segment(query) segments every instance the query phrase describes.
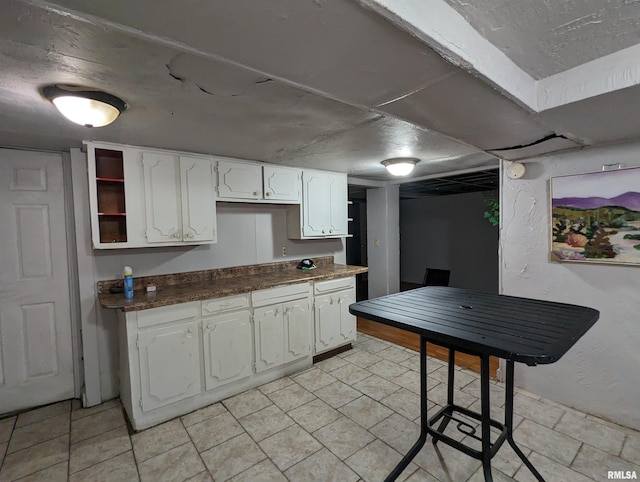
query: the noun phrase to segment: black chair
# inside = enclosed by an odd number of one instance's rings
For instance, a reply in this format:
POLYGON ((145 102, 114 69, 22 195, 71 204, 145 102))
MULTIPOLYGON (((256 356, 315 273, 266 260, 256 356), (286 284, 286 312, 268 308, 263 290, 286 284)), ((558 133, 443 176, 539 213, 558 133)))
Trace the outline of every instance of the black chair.
POLYGON ((450 270, 426 268, 423 284, 425 286, 448 286, 450 277, 450 270))

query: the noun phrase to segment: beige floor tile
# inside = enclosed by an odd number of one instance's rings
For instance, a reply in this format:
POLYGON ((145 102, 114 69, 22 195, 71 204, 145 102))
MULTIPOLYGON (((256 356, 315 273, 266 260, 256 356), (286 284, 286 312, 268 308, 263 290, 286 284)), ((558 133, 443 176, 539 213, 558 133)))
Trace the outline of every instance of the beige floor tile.
POLYGON ((351 386, 357 382, 371 376, 370 372, 355 365, 349 363, 344 366, 330 372, 330 374, 339 380, 351 386))
POLYGON ((295 383, 280 390, 273 392, 268 395, 269 399, 279 407, 283 411, 287 412, 295 408, 316 398, 312 393, 296 383, 295 383))
POLYGON ((66 434, 62 436, 5 456, 4 462, 0 470, 0 481, 13 480, 39 471, 68 460, 69 454, 69 435, 66 434))
POLYGON ((352 363, 362 368, 366 368, 382 360, 382 358, 367 351, 359 350, 343 358, 346 362, 352 363))
POLYGON ((420 396, 404 388, 401 388, 388 396, 381 400, 381 403, 407 418, 412 420, 420 416, 420 396))
POLYGON ((352 345, 352 348, 349 349, 336 355, 338 357, 343 358, 350 355, 354 353, 354 352, 361 351, 360 349, 354 349, 352 345))
POLYGON ((338 408, 354 400, 362 395, 359 391, 340 381, 337 381, 314 392, 317 397, 321 399, 334 408, 338 408))
MULTIPOLYGON (((447 401, 447 387, 445 383, 440 383, 434 386, 428 384, 428 399, 433 402, 444 407, 447 401), (430 386, 434 388, 429 388, 430 386)), ((478 400, 476 397, 458 389, 454 389, 454 404, 464 407, 468 407, 478 400)))
MULTIPOLYGON (((393 383, 397 385, 407 389, 417 394, 420 394, 420 374, 413 370, 409 370, 398 377, 393 378, 393 383)), ((436 381, 433 385, 430 384, 431 380, 427 379, 427 389, 432 389, 436 384, 440 383, 436 381)))
POLYGON ((187 427, 203 421, 221 414, 227 411, 225 407, 220 403, 216 403, 190 413, 181 417, 181 420, 184 426, 187 427))
POLYGON ((258 388, 263 394, 267 395, 271 393, 284 388, 295 383, 290 377, 286 377, 281 378, 266 384, 259 387, 258 388))
POLYGON ((346 417, 343 417, 314 432, 313 436, 339 458, 344 460, 358 451, 374 440, 375 437, 370 433, 346 417))
POLYGON ((567 436, 554 431, 532 421, 524 419, 514 431, 514 440, 520 447, 525 446, 540 454, 548 457, 559 462, 565 466, 569 466, 580 448, 581 442, 567 436))
POLYGON ((100 411, 92 415, 71 421, 71 443, 73 444, 102 433, 110 431, 121 426, 126 425, 121 406, 119 405, 103 411, 100 411))
MULTIPOLYGON (((523 463, 508 442, 504 443, 492 460, 492 466, 499 470, 503 473, 510 477, 514 477, 516 473, 523 464, 523 463)), ((518 445, 519 448, 528 458, 532 451, 526 447, 518 445)))
POLYGON ((56 403, 25 412, 19 414, 16 422, 15 429, 26 425, 44 420, 51 417, 63 414, 69 414, 71 407, 71 400, 56 403))
POLYGON ((412 354, 404 350, 394 346, 391 346, 379 352, 376 355, 388 360, 396 363, 400 363, 412 357, 412 354))
MULTIPOLYGON (((491 398, 490 403, 490 415, 493 419, 498 421, 502 423, 504 422, 504 407, 500 406, 496 403, 493 402, 493 398, 491 398)), ((477 413, 481 413, 481 402, 478 398, 474 403, 467 407, 477 413)), ((514 426, 516 426, 524 419, 521 415, 514 413, 513 416, 514 426)))
POLYGON ((244 432, 242 427, 230 413, 226 412, 225 413, 188 427, 187 430, 198 451, 201 452, 221 443, 244 432))
POLYGON ((259 443, 260 447, 275 464, 281 470, 285 470, 314 453, 322 448, 319 442, 300 427, 296 425, 288 428, 266 439, 259 443))
POLYGON ((336 381, 336 380, 332 375, 328 374, 321 370, 315 368, 292 378, 303 387, 311 392, 313 392, 336 381))
POLYGON ((133 452, 129 451, 83 470, 69 476, 69 482, 111 482, 116 481, 121 482, 138 481, 139 479, 133 452))
POLYGON ((264 460, 264 461, 254 466, 242 473, 230 479, 230 482, 287 482, 286 478, 274 464, 269 460, 264 460))
POLYGON ((3 460, 8 446, 8 443, 4 442, 6 443, 0 443, 0 460, 3 460))
POLYGON ((367 368, 368 371, 383 378, 393 381, 393 379, 401 375, 406 372, 408 368, 388 360, 381 360, 381 361, 367 368))
POLYGON ((143 462, 138 464, 138 468, 141 481, 155 482, 160 480, 167 481, 182 481, 201 473, 206 468, 192 443, 188 442, 183 445, 173 448, 168 451, 155 456, 143 462))
MULTIPOLYGON (((494 482, 513 482, 514 479, 501 472, 501 471, 492 467, 492 471, 491 471, 494 482)), ((468 480, 467 482, 484 482, 485 480, 483 469, 482 467, 479 467, 468 480)))
POLYGON ((172 420, 132 435, 131 439, 137 463, 140 463, 171 449, 182 445, 190 441, 186 431, 178 419, 172 420))
POLYGON ((402 454, 406 454, 419 438, 420 432, 420 426, 417 424, 396 413, 372 427, 369 431, 378 438, 402 454))
POLYGON ((132 448, 130 439, 126 425, 116 429, 84 440, 71 446, 70 455, 69 472, 73 473, 91 466, 120 454, 128 451, 132 448))
POLYGON ((81 419, 82 418, 97 414, 97 413, 117 407, 121 406, 120 399, 113 399, 92 407, 86 408, 81 407, 72 409, 71 417, 72 421, 81 419))
POLYGON ((615 430, 593 420, 589 420, 583 417, 576 416, 573 412, 565 412, 559 422, 555 425, 554 430, 574 438, 616 456, 621 452, 625 438, 625 434, 621 431, 615 430))
POLYGON ((325 360, 315 363, 314 367, 318 368, 328 373, 336 369, 340 368, 344 366, 348 363, 339 357, 332 357, 325 360))
POLYGON ((632 463, 619 457, 614 456, 587 444, 583 444, 571 465, 572 469, 594 480, 607 480, 607 471, 635 471, 636 476, 640 476, 640 466, 632 463))
MULTIPOLYGON (((559 463, 534 452, 528 458, 538 472, 549 482, 555 481, 570 482, 582 482, 607 481, 606 472, 604 472, 604 476, 594 479, 589 478, 559 463)), ((528 468, 523 464, 513 478, 519 482, 536 482, 537 480, 528 468)))
MULTIPOLYGON (((474 381, 478 380, 477 376, 463 370, 454 370, 454 388, 462 389, 474 381)), ((430 377, 442 383, 447 384, 448 382, 448 367, 449 366, 445 365, 429 373, 430 377)), ((479 396, 479 390, 478 393, 476 396, 479 396)))
POLYGON ((286 477, 292 482, 340 481, 341 482, 355 482, 360 478, 351 469, 325 448, 324 448, 312 455, 285 471, 286 477))
POLYGON ((267 457, 257 444, 246 434, 241 434, 202 453, 201 456, 214 480, 227 480, 253 466, 267 457))
POLYGON ((261 392, 257 389, 252 389, 227 399, 222 402, 227 409, 237 418, 240 418, 257 411, 271 404, 271 401, 261 392))
POLYGON ((468 456, 453 448, 441 442, 434 446, 431 439, 428 439, 424 446, 416 456, 413 461, 422 468, 438 479, 444 482, 455 482, 466 481, 481 465, 480 461, 468 456))
POLYGON ((68 478, 68 462, 64 461, 35 473, 19 479, 15 482, 66 482, 68 478))
MULTIPOLYGON (((424 470, 419 467, 410 477, 406 479, 406 482, 440 482, 436 478, 424 470)), ((484 481, 484 479, 478 479, 480 480, 484 481)))
POLYGON ((289 410, 288 415, 307 431, 311 433, 323 427, 342 416, 338 411, 319 399, 315 399, 290 411, 289 410))
POLYGON ((393 413, 389 408, 374 400, 366 396, 363 396, 338 409, 339 411, 363 427, 367 429, 373 426, 389 416, 393 413))
POLYGON ((389 345, 377 339, 373 338, 368 338, 358 345, 357 347, 362 350, 375 354, 389 347, 389 345))
POLYGON ((517 393, 514 397, 514 412, 522 416, 527 419, 550 428, 553 428, 560 419, 564 412, 564 411, 556 406, 552 406, 543 402, 534 399, 521 393, 517 393))
POLYGON ((41 422, 22 426, 13 430, 7 451, 9 454, 51 439, 67 434, 69 431, 70 419, 68 414, 61 414, 41 421, 41 422))
MULTIPOLYGON (((354 384, 353 387, 373 399, 378 401, 400 389, 400 386, 376 375, 373 375, 354 384)), ((408 371, 405 373, 412 373, 414 372, 408 371)))
MULTIPOLYGON (((390 447, 380 440, 376 440, 360 450, 346 460, 347 465, 359 475, 365 482, 378 482, 385 479, 401 459, 402 455, 390 447)), ((397 480, 400 481, 404 480, 418 469, 414 463, 410 463, 397 480)))
POLYGON ((183 482, 213 482, 213 480, 211 476, 207 470, 188 478, 183 482))
MULTIPOLYGON (((640 433, 638 436, 628 435, 626 439, 621 453, 621 457, 635 464, 640 465, 640 433)), ((1 448, 0 451, 1 454, 1 448)))
POLYGON ((270 405, 270 406, 246 416, 238 420, 239 422, 252 438, 258 442, 296 423, 276 405, 270 405))
POLYGON ((14 428, 17 417, 13 416, 0 420, 0 443, 8 442, 10 438, 12 432, 14 428))

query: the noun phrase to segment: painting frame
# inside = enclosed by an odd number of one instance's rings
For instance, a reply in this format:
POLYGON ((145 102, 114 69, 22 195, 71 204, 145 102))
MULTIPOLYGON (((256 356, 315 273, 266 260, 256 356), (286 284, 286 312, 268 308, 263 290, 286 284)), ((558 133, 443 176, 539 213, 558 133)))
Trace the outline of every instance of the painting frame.
POLYGON ((621 169, 607 170, 552 177, 549 181, 550 210, 550 260, 559 262, 588 263, 634 266, 640 266, 640 166, 621 169))

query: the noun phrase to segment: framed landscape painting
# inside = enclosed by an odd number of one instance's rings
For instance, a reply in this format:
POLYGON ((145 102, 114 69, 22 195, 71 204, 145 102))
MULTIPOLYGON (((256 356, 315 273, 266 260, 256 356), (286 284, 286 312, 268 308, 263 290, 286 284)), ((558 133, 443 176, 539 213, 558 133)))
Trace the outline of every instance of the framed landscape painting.
POLYGON ((590 262, 621 264, 640 265, 640 168, 630 168, 551 178, 551 259, 557 261, 590 262))

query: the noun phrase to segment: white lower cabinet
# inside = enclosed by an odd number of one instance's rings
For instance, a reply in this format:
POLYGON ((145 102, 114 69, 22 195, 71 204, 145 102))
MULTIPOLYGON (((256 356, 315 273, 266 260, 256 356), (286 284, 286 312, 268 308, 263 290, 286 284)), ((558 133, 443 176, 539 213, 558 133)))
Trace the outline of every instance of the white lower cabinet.
POLYGON ((143 411, 149 411, 193 396, 201 392, 198 325, 196 321, 160 328, 147 330, 138 334, 137 347, 140 365, 141 395, 141 407, 143 411))
POLYGON ((314 353, 322 353, 354 341, 356 337, 356 317, 349 312, 348 308, 351 303, 355 302, 355 277, 349 277, 314 283, 314 296, 315 336, 314 353))
POLYGON ((243 310, 235 312, 223 314, 202 320, 203 332, 204 368, 205 389, 209 390, 251 376, 253 355, 252 342, 251 316, 249 310, 243 310))

